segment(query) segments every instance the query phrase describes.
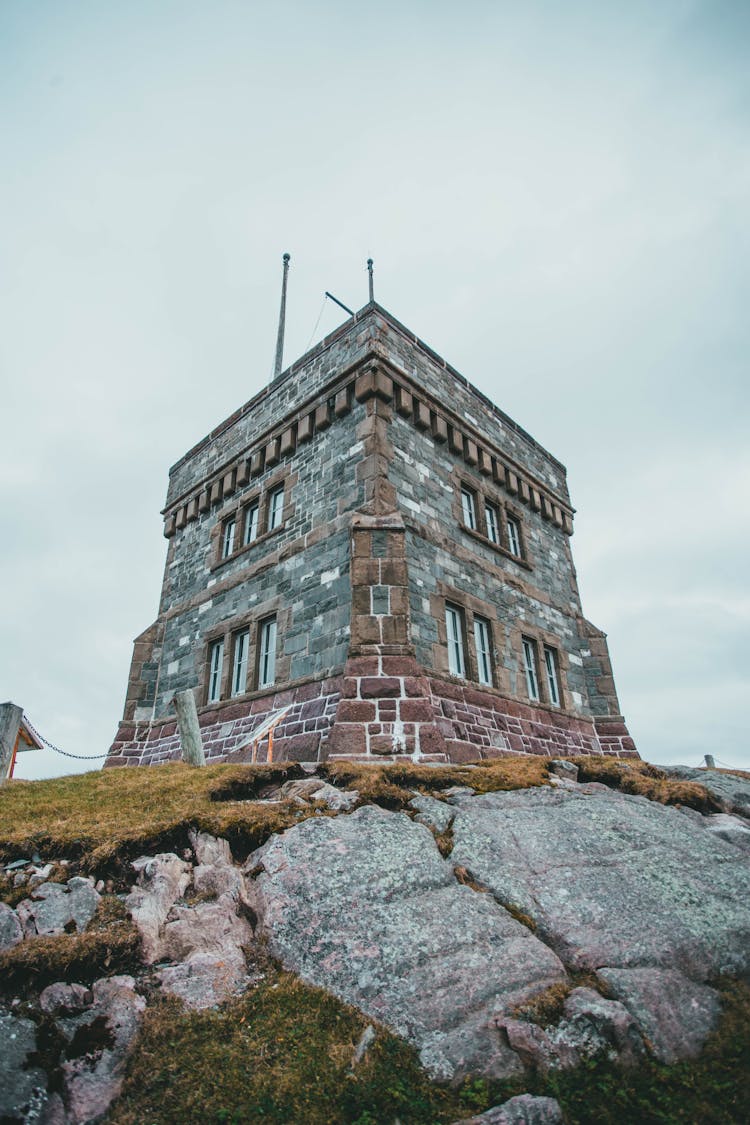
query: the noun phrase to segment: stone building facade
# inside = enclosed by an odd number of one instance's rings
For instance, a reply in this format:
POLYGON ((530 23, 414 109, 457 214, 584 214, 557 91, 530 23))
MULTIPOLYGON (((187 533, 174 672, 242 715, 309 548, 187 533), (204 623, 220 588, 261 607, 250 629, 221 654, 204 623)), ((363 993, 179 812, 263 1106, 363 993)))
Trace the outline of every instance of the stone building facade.
POLYGON ((180 756, 172 699, 176 690, 195 689, 205 750, 210 760, 246 761, 253 732, 271 713, 288 708, 276 731, 273 757, 301 761, 329 759, 456 761, 523 753, 636 755, 617 701, 605 635, 583 617, 570 547, 573 519, 564 466, 382 307, 372 301, 203 439, 172 468, 164 517, 168 549, 158 618, 136 640, 124 714, 106 765, 152 764, 180 756))

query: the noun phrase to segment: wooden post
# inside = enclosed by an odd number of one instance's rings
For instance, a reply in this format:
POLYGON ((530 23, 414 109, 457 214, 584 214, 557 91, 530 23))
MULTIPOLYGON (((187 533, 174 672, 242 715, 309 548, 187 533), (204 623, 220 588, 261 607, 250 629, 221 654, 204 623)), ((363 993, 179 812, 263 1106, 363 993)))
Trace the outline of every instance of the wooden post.
POLYGON ((194 693, 191 689, 175 693, 172 702, 176 712, 181 744, 182 759, 189 764, 196 766, 205 766, 206 762, 200 731, 194 693))
POLYGON ((707 753, 704 757, 705 764, 705 768, 711 769, 715 769, 715 762, 713 756, 707 753))
POLYGON ((12 762, 20 728, 23 712, 22 708, 10 702, 0 704, 0 785, 8 778, 12 762))

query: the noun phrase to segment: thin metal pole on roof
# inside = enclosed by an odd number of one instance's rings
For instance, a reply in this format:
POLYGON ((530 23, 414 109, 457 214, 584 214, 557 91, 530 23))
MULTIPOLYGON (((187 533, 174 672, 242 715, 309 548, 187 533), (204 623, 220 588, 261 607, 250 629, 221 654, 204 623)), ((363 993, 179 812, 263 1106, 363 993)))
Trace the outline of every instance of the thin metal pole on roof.
POLYGON ((373 259, 368 257, 367 261, 369 288, 369 299, 370 303, 374 302, 374 294, 373 271, 373 259))
POLYGON ((274 370, 274 377, 278 376, 282 369, 285 325, 286 307, 287 281, 290 257, 290 253, 284 253, 283 258, 283 271, 281 300, 276 352, 274 370))

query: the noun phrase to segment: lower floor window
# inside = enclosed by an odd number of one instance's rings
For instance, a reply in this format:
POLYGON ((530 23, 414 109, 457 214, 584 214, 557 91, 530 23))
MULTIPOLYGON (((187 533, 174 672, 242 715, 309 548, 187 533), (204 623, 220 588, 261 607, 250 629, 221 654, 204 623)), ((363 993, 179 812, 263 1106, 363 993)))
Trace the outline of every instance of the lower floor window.
POLYGON ((224 641, 222 639, 212 643, 209 652, 209 671, 208 702, 214 702, 219 700, 221 696, 224 648, 224 641))
POLYGON ((247 669, 249 642, 249 630, 245 629, 234 635, 234 644, 232 678, 232 695, 239 695, 247 690, 247 669))
POLYGON ((540 697, 537 664, 536 642, 528 638, 524 637, 522 643, 527 692, 529 699, 533 701, 539 701, 540 697))
POLYGON ((480 683, 487 685, 492 685, 492 673, 490 627, 489 622, 482 617, 474 616, 474 632, 476 652, 478 678, 480 683))
POLYGON ((463 617, 462 612, 459 608, 446 604, 446 626, 447 632, 449 672, 454 675, 465 677, 465 657, 464 650, 463 617))
POLYGON ((555 706, 560 706, 560 697, 558 676, 557 669, 557 655, 554 649, 547 645, 544 645, 544 658, 549 698, 549 702, 555 706))
POLYGON ((272 616, 261 623, 258 672, 258 688, 272 685, 275 680, 275 662, 277 629, 276 618, 272 616))

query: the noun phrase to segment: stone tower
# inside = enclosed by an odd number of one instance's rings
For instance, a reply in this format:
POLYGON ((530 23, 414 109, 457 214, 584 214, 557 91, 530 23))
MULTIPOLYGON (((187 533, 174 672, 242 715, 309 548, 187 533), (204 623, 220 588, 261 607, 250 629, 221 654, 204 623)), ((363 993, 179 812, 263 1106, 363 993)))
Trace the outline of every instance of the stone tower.
POLYGON ((253 731, 276 710, 289 708, 276 730, 273 758, 312 762, 327 759, 458 761, 520 753, 636 755, 619 708, 604 634, 583 617, 570 547, 573 519, 564 466, 385 309, 371 301, 199 442, 172 468, 164 517, 168 549, 158 618, 135 642, 125 710, 106 765, 151 764, 180 756, 172 700, 175 691, 194 688, 207 758, 246 761, 253 731))

